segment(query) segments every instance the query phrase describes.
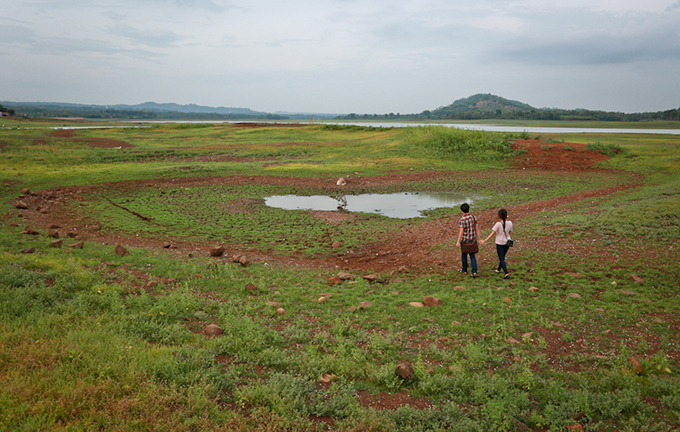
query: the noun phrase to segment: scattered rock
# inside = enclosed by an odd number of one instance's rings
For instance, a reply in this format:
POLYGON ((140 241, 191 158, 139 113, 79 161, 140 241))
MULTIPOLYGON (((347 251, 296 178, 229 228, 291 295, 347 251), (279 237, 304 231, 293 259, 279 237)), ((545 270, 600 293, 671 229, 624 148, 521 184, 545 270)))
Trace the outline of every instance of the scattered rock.
POLYGON ((511 299, 506 297, 506 298, 503 299, 503 302, 508 303, 512 303, 512 300, 511 299))
POLYGON ((59 233, 56 229, 52 229, 48 231, 47 236, 48 237, 55 238, 59 238, 59 233))
POLYGON ((78 249, 82 249, 84 246, 84 241, 79 241, 77 242, 70 245, 69 244, 69 248, 78 249))
POLYGON ((354 280, 354 278, 351 274, 344 272, 340 272, 337 274, 337 278, 341 280, 354 280))
POLYGON ((582 274, 575 272, 568 272, 567 275, 575 278, 579 278, 582 277, 582 274))
POLYGON ((462 325, 461 324, 461 323, 457 321, 453 320, 451 324, 454 326, 462 325))
POLYGON ((570 293, 567 295, 571 298, 582 298, 582 296, 580 294, 576 293, 570 293))
POLYGON ((374 282, 379 280, 379 278, 377 275, 373 274, 369 274, 369 275, 362 276, 363 278, 364 279, 370 282, 374 282))
POLYGON ((285 315, 286 311, 283 308, 279 307, 276 311, 277 314, 281 316, 284 315, 285 315))
POLYGON ((665 321, 659 318, 655 318, 653 321, 654 323, 661 324, 665 323, 665 321))
POLYGON ((32 228, 27 226, 23 232, 22 233, 22 234, 33 235, 39 235, 40 233, 40 232, 32 228))
POLYGON ((409 271, 407 267, 403 265, 399 267, 397 271, 400 273, 408 273, 409 271))
POLYGON ((364 295, 370 295, 375 293, 377 291, 373 290, 371 290, 366 292, 365 291, 364 295))
POLYGON ((515 344, 519 345, 522 343, 516 339, 512 337, 508 337, 507 342, 511 344, 515 344))
POLYGON ((239 260, 239 262, 242 266, 246 267, 247 266, 251 263, 250 262, 246 256, 241 256, 239 260))
POLYGON ((642 373, 643 369, 643 368, 639 360, 634 356, 629 358, 629 362, 630 362, 634 371, 639 374, 642 373))
POLYGON ((56 224, 50 224, 48 227, 48 229, 57 229, 61 228, 61 226, 56 224))
POLYGON ((92 232, 100 231, 101 227, 97 225, 92 225, 94 226, 90 226, 84 229, 87 231, 92 232))
POLYGON ((35 248, 34 247, 30 247, 22 250, 21 252, 25 254, 31 254, 35 252, 35 248))
POLYGON ((326 302, 327 300, 327 298, 322 296, 323 297, 321 297, 316 301, 321 304, 326 302))
POLYGON ((629 276, 632 281, 638 283, 644 283, 645 281, 645 279, 641 278, 635 274, 632 274, 629 276))
POLYGON ((526 332, 528 333, 524 333, 522 336, 523 339, 532 339, 534 333, 532 332, 526 332))
POLYGON ((354 306, 351 306, 347 309, 351 312, 354 312, 358 309, 354 306))
POLYGON ((611 285, 616 286, 617 284, 617 282, 616 281, 612 281, 611 285))
POLYGON ((338 241, 334 242, 331 245, 332 248, 338 248, 342 247, 342 243, 338 241))
POLYGON ((334 276, 327 279, 330 285, 338 285, 342 283, 342 281, 337 277, 334 276))
POLYGON ((397 376, 398 376, 403 379, 408 380, 415 378, 415 374, 412 365, 409 363, 402 363, 398 365, 397 366, 395 372, 397 376))
POLYGON ((528 291, 531 292, 538 292, 539 290, 539 288, 535 287, 533 287, 533 286, 529 288, 528 291))
POLYGON ((435 320, 431 318, 424 318, 420 320, 422 321, 420 322, 424 322, 435 323, 435 320))
POLYGON ((452 289, 455 291, 466 291, 466 288, 462 286, 456 286, 452 289))
POLYGON ((25 188, 21 190, 21 194, 27 195, 30 194, 30 189, 26 188, 25 188))
POLYGON ((318 297, 323 297, 330 298, 332 295, 332 293, 322 293, 318 295, 320 296, 318 297))
POLYGON ((432 296, 426 296, 423 301, 423 305, 431 307, 436 306, 442 306, 444 302, 440 299, 432 296))
POLYGON ((337 379, 337 375, 333 374, 323 374, 319 381, 323 383, 329 383, 337 379))
POLYGON ((40 212, 38 213, 45 214, 49 213, 49 210, 46 208, 42 208, 38 211, 40 212))
POLYGON ((629 290, 622 290, 624 291, 620 291, 620 293, 621 295, 630 296, 636 295, 636 292, 629 290))
POLYGON ((28 209, 28 205, 23 201, 17 201, 14 206, 18 209, 28 209))
POLYGON ((425 307, 425 304, 421 302, 410 302, 409 305, 413 307, 416 307, 421 308, 425 307))
POLYGON ((211 256, 214 257, 220 257, 224 254, 225 250, 226 249, 222 246, 217 246, 219 247, 215 247, 211 248, 210 253, 211 256))
POLYGON ((62 240, 58 239, 60 240, 55 240, 50 243, 50 247, 59 248, 63 245, 63 240, 62 240))
POLYGON ((560 322, 554 322, 553 325, 554 327, 559 328, 564 328, 564 325, 560 322))
POLYGON ((372 306, 371 302, 367 301, 362 301, 364 302, 359 303, 358 308, 361 309, 366 309, 371 307, 372 306))
POLYGON ((438 340, 441 342, 454 342, 454 340, 452 338, 444 336, 445 337, 440 337, 438 340))
POLYGON ((278 308, 282 306, 282 303, 280 302, 274 301, 270 301, 269 300, 268 305, 272 307, 278 308))
POLYGON ((574 425, 570 425, 564 426, 571 432, 580 432, 584 431, 582 425, 578 424, 574 425))
POLYGON ((512 419, 517 427, 517 431, 520 432, 530 432, 533 430, 524 423, 513 417, 512 419))
POLYGON ((74 238, 78 235, 77 232, 71 231, 66 234, 66 236, 70 238, 74 238))
POLYGON ((223 329, 220 327, 214 324, 210 324, 204 328, 204 334, 208 335, 209 336, 218 336, 222 334, 223 334, 223 329))
POLYGON ((596 308, 596 311, 602 313, 606 312, 605 311, 605 309, 601 308, 596 308))
POLYGON ((245 286, 246 291, 257 291, 257 286, 251 282, 245 286))
POLYGON ((171 243, 166 241, 167 242, 163 242, 162 247, 165 248, 170 248, 172 246, 171 243))
POLYGON ((120 245, 116 245, 114 249, 114 253, 119 256, 125 256, 125 255, 129 254, 128 250, 124 247, 120 245))

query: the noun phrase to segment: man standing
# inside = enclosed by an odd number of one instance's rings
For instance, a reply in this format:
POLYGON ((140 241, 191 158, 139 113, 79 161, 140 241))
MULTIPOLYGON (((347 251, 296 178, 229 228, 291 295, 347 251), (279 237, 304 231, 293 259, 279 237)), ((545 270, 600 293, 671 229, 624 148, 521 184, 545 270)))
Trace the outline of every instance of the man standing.
POLYGON ((478 251, 478 244, 477 240, 480 236, 479 230, 476 217, 470 214, 469 213, 470 208, 467 203, 463 203, 460 208, 463 213, 463 217, 460 219, 459 224, 460 228, 456 246, 461 247, 462 259, 462 269, 458 271, 466 275, 468 266, 467 259, 468 255, 470 255, 470 261, 473 279, 477 277, 477 264, 475 255, 478 251))

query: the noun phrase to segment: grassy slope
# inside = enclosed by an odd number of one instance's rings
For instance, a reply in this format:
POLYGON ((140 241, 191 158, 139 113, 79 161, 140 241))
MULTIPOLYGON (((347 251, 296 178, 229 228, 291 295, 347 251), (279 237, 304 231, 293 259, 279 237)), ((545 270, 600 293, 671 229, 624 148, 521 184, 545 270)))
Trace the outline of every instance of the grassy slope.
MULTIPOLYGON (((418 145, 401 131, 329 130, 323 128, 238 130, 225 127, 189 128, 163 127, 150 130, 82 131, 77 136, 108 137, 136 144, 133 150, 92 149, 74 141, 56 140, 35 144, 47 131, 0 131, 0 141, 11 144, 3 149, 1 200, 10 218, 2 219, 0 267, 0 377, 0 430, 88 430, 103 427, 112 430, 251 430, 267 426, 271 430, 311 430, 319 418, 330 419, 337 430, 515 430, 517 420, 539 430, 583 422, 592 430, 668 430, 679 418, 677 310, 679 151, 676 137, 595 136, 559 136, 565 140, 617 144, 628 151, 606 163, 608 167, 645 174, 646 187, 596 200, 586 208, 576 204, 566 212, 550 212, 524 222, 526 240, 550 231, 566 243, 588 244, 605 238, 610 247, 640 248, 652 240, 668 250, 656 260, 589 266, 568 251, 525 250, 512 257, 518 284, 499 291, 493 280, 462 281, 456 274, 388 277, 384 289, 362 280, 331 289, 319 272, 271 268, 260 263, 248 267, 217 265, 207 259, 167 259, 169 255, 140 249, 120 258, 110 248, 92 244, 69 255, 48 247, 45 237, 20 236, 11 203, 18 190, 157 177, 236 174, 334 177, 356 172, 366 175, 401 169, 483 170, 504 167, 501 159, 460 158, 418 145), (358 404, 358 392, 398 392, 402 390, 435 403, 432 409, 423 411, 405 406, 395 411, 376 412, 358 404), (545 357, 548 341, 535 330, 544 327, 565 344, 561 359, 545 357), (404 305, 430 294, 442 298, 445 308, 405 310, 404 305), (188 330, 215 322, 227 331, 221 338, 209 339, 188 330), (416 379, 405 382, 394 375, 394 366, 404 360, 414 363, 416 379), (203 162, 195 157, 223 155, 256 159, 251 162, 203 162), (368 290, 373 308, 350 314, 347 309, 365 299, 368 290), (317 379, 325 373, 337 376, 330 387, 318 388, 317 379), (275 157, 295 164, 267 167, 261 157, 275 157), (268 301, 278 301, 289 312, 280 318, 268 301), (628 358, 640 358, 644 371, 637 375, 628 358), (335 292, 325 304, 314 301, 323 292, 335 292), (633 283, 628 276, 633 272, 647 280, 643 285, 633 283), (622 233, 632 232, 624 246, 614 240, 622 233), (36 255, 18 253, 25 246, 36 246, 36 255), (566 269, 578 269, 582 277, 565 275, 566 269), (636 290, 637 296, 620 296, 625 289, 636 290), (255 292, 245 290, 249 282, 257 287, 255 292), (452 290, 463 283, 468 291, 452 290)), ((527 202, 544 196, 618 184, 625 176, 575 178, 571 181, 532 179, 509 188, 503 202, 527 202)), ((466 187, 480 188, 473 179, 466 187)))

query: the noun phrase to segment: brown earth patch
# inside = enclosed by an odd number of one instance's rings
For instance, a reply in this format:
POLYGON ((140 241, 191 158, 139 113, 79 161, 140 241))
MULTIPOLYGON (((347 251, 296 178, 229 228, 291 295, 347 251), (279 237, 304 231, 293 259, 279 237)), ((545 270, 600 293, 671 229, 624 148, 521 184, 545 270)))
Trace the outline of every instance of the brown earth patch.
POLYGON ((523 150, 527 152, 519 156, 514 159, 514 165, 518 168, 525 169, 529 169, 581 171, 593 168, 593 166, 609 158, 601 153, 589 150, 584 144, 574 143, 549 143, 542 140, 525 140, 519 139, 514 141, 513 150, 523 150))
MULTIPOLYGON (((83 137, 76 137, 76 132, 72 129, 59 129, 51 133, 49 137, 53 139, 68 139, 69 141, 87 145, 91 147, 102 148, 131 148, 135 146, 127 142, 105 138, 83 137)), ((35 145, 46 145, 46 140, 42 139, 35 140, 35 145)))

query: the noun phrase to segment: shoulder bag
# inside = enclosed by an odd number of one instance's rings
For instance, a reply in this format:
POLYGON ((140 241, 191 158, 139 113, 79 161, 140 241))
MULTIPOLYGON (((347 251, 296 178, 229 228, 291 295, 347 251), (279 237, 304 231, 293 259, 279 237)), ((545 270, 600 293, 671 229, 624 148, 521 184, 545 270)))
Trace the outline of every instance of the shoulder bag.
POLYGON ((479 250, 479 246, 477 241, 476 232, 477 221, 475 217, 474 222, 473 229, 474 240, 465 240, 461 241, 461 252, 467 254, 476 254, 479 250))

